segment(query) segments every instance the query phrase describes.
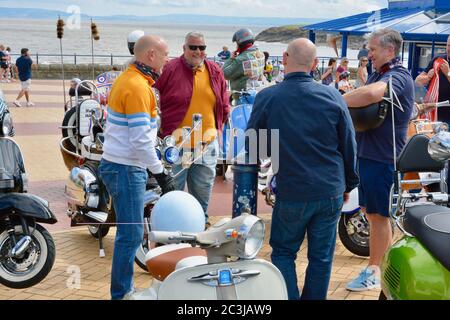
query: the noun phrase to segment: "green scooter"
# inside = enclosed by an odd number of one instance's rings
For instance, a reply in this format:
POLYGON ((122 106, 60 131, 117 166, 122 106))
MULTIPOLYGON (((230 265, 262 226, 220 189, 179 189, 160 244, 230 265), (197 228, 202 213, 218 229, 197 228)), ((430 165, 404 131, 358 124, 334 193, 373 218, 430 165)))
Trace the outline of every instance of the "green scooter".
MULTIPOLYGON (((450 300, 450 208, 448 208, 449 198, 445 181, 446 172, 445 161, 450 159, 450 132, 440 131, 430 139, 424 135, 416 135, 411 138, 398 158, 395 182, 391 194, 392 216, 404 236, 389 248, 384 256, 381 267, 381 292, 380 299, 407 300, 450 300), (407 172, 429 172, 440 173, 439 177, 428 183, 440 183, 440 192, 419 192, 415 193, 402 191, 402 185, 411 182, 402 180, 402 175, 407 172)), ((424 182, 422 178, 419 182, 424 182)))

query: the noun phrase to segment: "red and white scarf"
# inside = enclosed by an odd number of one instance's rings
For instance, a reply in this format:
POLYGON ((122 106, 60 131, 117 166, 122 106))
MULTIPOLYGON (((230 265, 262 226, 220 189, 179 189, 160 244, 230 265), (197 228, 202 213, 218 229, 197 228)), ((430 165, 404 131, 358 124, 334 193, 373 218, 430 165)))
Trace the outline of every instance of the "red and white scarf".
MULTIPOLYGON (((439 75, 440 69, 445 60, 442 58, 437 58, 434 62, 433 66, 434 72, 434 76, 430 81, 428 90, 426 95, 423 102, 430 103, 437 103, 439 98, 439 75)), ((437 121, 437 108, 435 108, 423 115, 423 117, 432 121, 437 121)))

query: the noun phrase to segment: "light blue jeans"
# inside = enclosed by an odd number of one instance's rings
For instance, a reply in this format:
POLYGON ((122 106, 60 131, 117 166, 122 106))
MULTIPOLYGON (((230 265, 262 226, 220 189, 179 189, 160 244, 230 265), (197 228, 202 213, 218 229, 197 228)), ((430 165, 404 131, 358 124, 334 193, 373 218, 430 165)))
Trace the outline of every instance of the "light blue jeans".
POLYGON ((145 169, 137 167, 118 164, 102 160, 99 168, 100 176, 109 194, 112 198, 116 216, 117 228, 114 246, 114 251, 112 263, 111 282, 111 286, 110 290, 112 299, 121 299, 133 289, 133 283, 134 263, 136 252, 142 242, 144 231, 143 222, 144 196, 148 175, 145 169))
POLYGON ((295 261, 302 243, 307 233, 308 245, 307 255, 308 259, 305 281, 301 296, 301 300, 326 300, 335 248, 337 224, 343 204, 343 196, 338 197, 324 200, 307 202, 281 201, 277 200, 273 211, 270 244, 273 250, 271 256, 272 262, 281 272, 286 282, 289 300, 296 300, 300 299, 298 286, 295 261))
MULTIPOLYGON (((208 221, 208 206, 213 187, 216 174, 216 169, 219 147, 217 139, 210 143, 202 157, 188 168, 182 171, 175 179, 175 183, 177 190, 184 191, 187 182, 188 192, 198 200, 202 207, 207 221, 208 221)), ((176 175, 182 168, 181 164, 174 166, 173 171, 176 175)))

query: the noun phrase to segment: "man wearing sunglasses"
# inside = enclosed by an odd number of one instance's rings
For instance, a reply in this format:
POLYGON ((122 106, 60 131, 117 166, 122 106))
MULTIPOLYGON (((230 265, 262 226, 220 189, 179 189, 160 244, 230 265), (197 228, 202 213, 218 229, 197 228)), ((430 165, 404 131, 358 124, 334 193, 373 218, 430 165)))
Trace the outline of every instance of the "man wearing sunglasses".
MULTIPOLYGON (((174 135, 178 142, 181 141, 183 127, 192 127, 192 115, 197 114, 202 114, 202 125, 200 138, 193 134, 189 142, 183 145, 183 154, 194 153, 200 142, 204 142, 203 155, 193 164, 176 177, 176 185, 178 190, 184 190, 186 183, 189 191, 201 204, 208 222, 208 205, 213 186, 219 148, 217 138, 229 113, 228 95, 226 89, 226 82, 222 71, 217 64, 206 59, 206 46, 203 34, 196 32, 191 32, 186 35, 182 56, 172 60, 164 67, 164 71, 154 86, 160 91, 161 105, 161 136, 174 135)), ((174 167, 174 173, 181 171, 183 165, 179 164, 174 167)))

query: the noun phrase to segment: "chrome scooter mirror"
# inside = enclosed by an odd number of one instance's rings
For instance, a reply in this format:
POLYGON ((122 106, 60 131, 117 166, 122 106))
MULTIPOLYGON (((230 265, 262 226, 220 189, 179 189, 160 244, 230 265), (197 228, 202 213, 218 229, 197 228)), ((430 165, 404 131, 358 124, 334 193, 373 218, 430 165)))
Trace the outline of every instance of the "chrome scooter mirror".
POLYGON ((431 158, 437 161, 442 162, 446 161, 446 160, 450 159, 450 132, 446 131, 441 131, 435 135, 431 138, 428 144, 428 153, 430 154, 431 158))

